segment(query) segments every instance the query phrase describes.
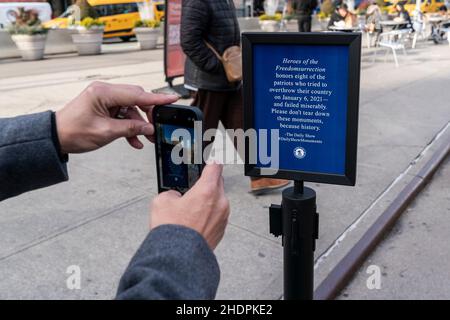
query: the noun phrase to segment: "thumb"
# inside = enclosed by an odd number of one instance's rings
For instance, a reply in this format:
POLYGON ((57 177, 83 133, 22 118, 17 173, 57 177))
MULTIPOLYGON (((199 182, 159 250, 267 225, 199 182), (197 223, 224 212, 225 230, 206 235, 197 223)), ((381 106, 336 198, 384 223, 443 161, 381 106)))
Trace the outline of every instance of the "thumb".
POLYGON ((174 199, 182 197, 182 194, 179 192, 175 190, 169 190, 160 194, 160 196, 164 196, 167 199, 174 199))
POLYGON ((115 139, 123 137, 130 138, 139 135, 151 136, 154 132, 154 128, 152 124, 142 120, 126 119, 121 120, 117 119, 109 119, 110 125, 110 129, 111 139, 115 139))
POLYGON ((174 190, 170 190, 161 193, 155 197, 153 201, 155 202, 155 201, 159 203, 160 202, 165 206, 166 206, 168 202, 173 201, 182 197, 181 193, 178 192, 174 190))

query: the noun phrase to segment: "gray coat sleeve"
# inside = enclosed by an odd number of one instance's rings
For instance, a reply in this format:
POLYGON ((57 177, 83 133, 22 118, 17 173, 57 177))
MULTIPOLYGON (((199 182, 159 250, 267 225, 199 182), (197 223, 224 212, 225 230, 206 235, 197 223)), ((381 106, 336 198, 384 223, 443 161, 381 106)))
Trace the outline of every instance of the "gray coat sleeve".
POLYGON ((220 271, 214 254, 202 236, 194 230, 178 225, 162 225, 152 230, 147 237, 131 261, 120 282, 116 299, 186 299, 190 300, 197 299, 214 299, 220 279, 220 271))
POLYGON ((12 118, 0 118, 0 201, 34 189, 45 187, 68 179, 66 163, 60 156, 54 141, 54 137, 56 130, 52 112, 48 111, 46 112, 12 118))

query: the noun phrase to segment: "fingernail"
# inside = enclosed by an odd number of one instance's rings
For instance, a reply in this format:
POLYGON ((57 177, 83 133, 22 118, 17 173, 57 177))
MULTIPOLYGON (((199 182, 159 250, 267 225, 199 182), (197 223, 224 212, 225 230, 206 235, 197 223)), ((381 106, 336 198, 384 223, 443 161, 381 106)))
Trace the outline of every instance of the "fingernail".
POLYGON ((141 134, 144 135, 148 136, 153 135, 154 131, 154 129, 152 125, 146 125, 141 128, 141 134))

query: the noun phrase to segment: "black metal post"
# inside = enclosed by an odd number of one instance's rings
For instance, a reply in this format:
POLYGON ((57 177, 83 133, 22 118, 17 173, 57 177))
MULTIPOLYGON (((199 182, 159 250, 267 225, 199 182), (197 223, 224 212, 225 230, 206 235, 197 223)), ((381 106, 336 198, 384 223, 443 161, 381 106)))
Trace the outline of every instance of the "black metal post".
POLYGON ((314 278, 314 261, 315 241, 318 237, 318 215, 316 211, 316 194, 314 190, 303 185, 303 181, 295 181, 294 186, 284 190, 282 194, 282 206, 272 205, 270 211, 270 223, 271 233, 277 236, 283 235, 284 261, 284 296, 285 300, 313 300, 314 278))

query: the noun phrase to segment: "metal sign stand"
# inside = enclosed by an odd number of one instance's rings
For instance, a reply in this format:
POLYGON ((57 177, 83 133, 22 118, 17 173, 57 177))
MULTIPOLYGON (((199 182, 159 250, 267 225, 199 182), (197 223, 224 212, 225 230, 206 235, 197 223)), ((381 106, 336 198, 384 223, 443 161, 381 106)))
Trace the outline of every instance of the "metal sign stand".
POLYGON ((314 288, 314 260, 315 242, 318 238, 319 216, 316 210, 316 194, 314 190, 304 186, 303 181, 296 180, 293 187, 285 189, 282 194, 282 201, 281 205, 276 205, 272 204, 270 208, 270 233, 276 236, 282 236, 282 242, 284 250, 284 300, 312 300, 314 288))
MULTIPOLYGON (((319 217, 316 211, 316 194, 313 189, 304 187, 304 181, 354 186, 356 181, 356 168, 358 133, 359 90, 361 63, 361 33, 316 33, 244 32, 242 36, 244 112, 244 129, 268 130, 283 128, 284 141, 282 147, 270 151, 286 158, 276 166, 263 164, 246 157, 245 172, 246 176, 294 180, 294 186, 283 190, 281 205, 270 205, 270 232, 276 236, 281 236, 284 249, 284 299, 289 300, 311 300, 314 296, 314 259, 315 243, 318 238, 319 217), (334 90, 336 97, 346 103, 346 109, 340 107, 341 103, 323 100, 327 110, 333 110, 336 117, 323 123, 322 130, 319 136, 323 144, 309 150, 309 164, 299 162, 293 158, 302 159, 296 155, 300 145, 312 146, 308 141, 296 138, 291 129, 280 125, 284 121, 294 117, 286 115, 286 119, 278 119, 269 106, 286 109, 281 96, 275 96, 270 89, 275 87, 271 83, 277 78, 275 70, 288 55, 295 59, 305 58, 308 64, 313 56, 325 66, 342 69, 339 76, 329 80, 325 86, 334 90), (333 150, 335 156, 331 156, 331 145, 335 146, 336 141, 346 142, 333 150), (310 160, 333 159, 322 162, 320 166, 310 160), (276 173, 268 175, 264 169, 276 169, 276 173), (327 53, 322 55, 321 46, 327 46, 327 53), (346 85, 346 93, 340 90, 342 84, 346 85), (308 47, 316 46, 317 50, 308 51, 308 47), (338 57, 347 64, 336 63, 338 57), (341 164, 339 168, 335 166, 338 157, 341 164), (289 149, 295 152, 288 155, 289 149), (332 50, 336 56, 330 55, 332 50)), ((295 90, 300 84, 286 84, 292 95, 310 95, 295 90)), ((304 72, 313 78, 319 75, 314 71, 304 72)), ((325 73, 331 75, 332 69, 322 68, 325 73)), ((250 154, 250 144, 246 144, 246 155, 250 154)), ((303 108, 300 104, 299 111, 303 108)))
POLYGON ((175 85, 173 85, 173 78, 171 79, 167 79, 166 81, 168 84, 168 86, 152 90, 153 93, 164 94, 174 94, 180 96, 180 98, 186 99, 190 98, 190 94, 188 90, 185 88, 183 84, 175 85))

